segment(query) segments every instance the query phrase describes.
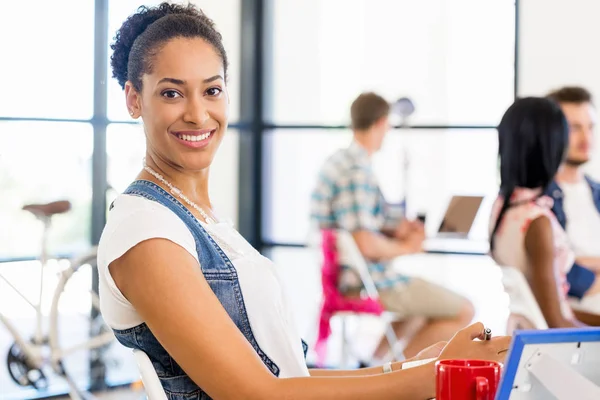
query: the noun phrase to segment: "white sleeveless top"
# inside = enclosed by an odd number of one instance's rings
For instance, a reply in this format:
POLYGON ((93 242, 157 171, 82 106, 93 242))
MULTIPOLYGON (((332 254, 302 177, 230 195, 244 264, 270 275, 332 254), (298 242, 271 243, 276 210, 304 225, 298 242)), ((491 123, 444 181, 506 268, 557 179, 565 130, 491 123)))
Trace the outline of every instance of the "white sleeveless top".
MULTIPOLYGON (((258 344, 280 369, 280 378, 303 376, 309 376, 302 348, 301 339, 274 264, 253 248, 233 227, 230 223, 222 222, 216 224, 201 224, 218 244, 230 259, 237 272, 251 328, 258 344)), ((158 203, 141 197, 122 194, 114 202, 115 207, 108 213, 108 220, 101 238, 98 251, 98 260, 100 299, 100 306, 103 318, 112 329, 125 329, 137 326, 144 322, 132 305, 119 290, 111 276, 108 266, 140 242, 153 238, 162 238, 167 239, 181 246, 198 260, 194 237, 185 224, 179 217, 166 207, 158 203)))

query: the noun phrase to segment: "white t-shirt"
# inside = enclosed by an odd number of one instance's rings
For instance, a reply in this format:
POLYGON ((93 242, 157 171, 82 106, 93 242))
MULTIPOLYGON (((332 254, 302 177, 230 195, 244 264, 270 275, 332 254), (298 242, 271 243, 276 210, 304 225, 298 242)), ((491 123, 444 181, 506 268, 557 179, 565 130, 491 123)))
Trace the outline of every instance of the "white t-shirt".
MULTIPOLYGON (((251 328, 257 342, 260 347, 280 369, 280 377, 309 376, 304 357, 301 340, 274 264, 258 252, 228 223, 221 222, 217 224, 201 224, 228 256, 236 269, 251 328)), ((129 195, 121 195, 114 201, 114 208, 108 213, 108 220, 100 241, 98 252, 98 265, 100 281, 100 306, 103 317, 109 326, 115 329, 127 329, 141 324, 143 320, 119 290, 111 276, 108 266, 140 242, 153 238, 165 238, 181 246, 198 260, 194 238, 184 222, 174 213, 166 207, 156 202, 141 197, 129 195)))
POLYGON ((594 203, 590 186, 586 181, 582 181, 574 184, 568 183, 561 183, 560 186, 564 193, 563 204, 567 220, 566 231, 570 241, 573 250, 578 257, 600 257, 600 243, 598 239, 600 236, 600 215, 594 203))

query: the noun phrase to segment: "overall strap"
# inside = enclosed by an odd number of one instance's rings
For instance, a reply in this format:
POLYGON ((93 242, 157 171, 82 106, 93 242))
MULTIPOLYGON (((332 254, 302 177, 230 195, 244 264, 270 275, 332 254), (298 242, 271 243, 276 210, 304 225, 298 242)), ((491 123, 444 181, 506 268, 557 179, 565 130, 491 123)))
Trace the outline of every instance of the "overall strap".
POLYGON ((237 278, 237 273, 230 259, 214 240, 206 231, 198 219, 176 198, 158 185, 152 182, 144 180, 136 180, 125 190, 125 194, 141 196, 148 199, 159 203, 171 210, 184 222, 194 237, 196 242, 199 260, 201 269, 207 279, 211 278, 213 274, 220 274, 227 273, 237 278), (217 262, 211 262, 212 260, 202 260, 209 255, 201 249, 202 244, 207 244, 218 253, 223 263, 217 262))

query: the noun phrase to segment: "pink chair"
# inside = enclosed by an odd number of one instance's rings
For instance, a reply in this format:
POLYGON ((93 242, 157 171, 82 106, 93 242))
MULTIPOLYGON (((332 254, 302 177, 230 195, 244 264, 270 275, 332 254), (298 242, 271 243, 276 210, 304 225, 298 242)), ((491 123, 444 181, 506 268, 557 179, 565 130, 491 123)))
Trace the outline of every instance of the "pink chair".
MULTIPOLYGON (((385 311, 379 300, 379 296, 368 270, 366 262, 360 253, 351 235, 347 232, 332 229, 321 231, 321 249, 323 262, 321 271, 322 279, 323 301, 319 321, 319 329, 315 349, 317 356, 317 364, 322 367, 326 356, 327 341, 331 333, 330 320, 335 315, 339 315, 342 319, 342 353, 345 365, 347 343, 345 317, 350 315, 365 314, 381 316, 385 311), (338 246, 342 246, 351 256, 355 268, 357 268, 366 292, 367 296, 363 297, 346 297, 338 290, 338 281, 340 270, 340 266, 338 258, 338 246)), ((386 323, 386 337, 398 360, 403 359, 402 352, 395 346, 398 340, 389 320, 386 323)))

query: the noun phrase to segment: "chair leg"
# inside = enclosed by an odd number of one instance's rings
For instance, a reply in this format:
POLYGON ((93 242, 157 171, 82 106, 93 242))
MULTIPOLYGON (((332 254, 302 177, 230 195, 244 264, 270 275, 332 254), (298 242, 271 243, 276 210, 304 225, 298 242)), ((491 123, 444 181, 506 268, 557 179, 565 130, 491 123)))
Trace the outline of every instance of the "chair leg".
POLYGON ((347 325, 345 316, 342 316, 341 319, 341 368, 346 369, 348 368, 348 347, 346 327, 347 325))

